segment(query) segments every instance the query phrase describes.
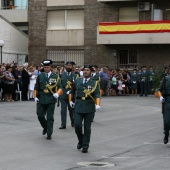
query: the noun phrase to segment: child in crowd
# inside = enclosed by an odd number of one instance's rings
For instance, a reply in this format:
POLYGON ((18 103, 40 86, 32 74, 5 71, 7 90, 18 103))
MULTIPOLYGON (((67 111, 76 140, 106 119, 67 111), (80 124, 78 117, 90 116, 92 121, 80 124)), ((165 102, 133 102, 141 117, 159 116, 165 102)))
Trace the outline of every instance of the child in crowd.
POLYGON ((122 95, 122 89, 123 91, 122 84, 123 84, 122 77, 121 77, 119 78, 118 79, 118 95, 122 96, 120 95, 122 95))
POLYGON ((117 83, 116 74, 114 74, 112 78, 111 87, 112 92, 112 96, 116 96, 117 95, 116 92, 117 83))

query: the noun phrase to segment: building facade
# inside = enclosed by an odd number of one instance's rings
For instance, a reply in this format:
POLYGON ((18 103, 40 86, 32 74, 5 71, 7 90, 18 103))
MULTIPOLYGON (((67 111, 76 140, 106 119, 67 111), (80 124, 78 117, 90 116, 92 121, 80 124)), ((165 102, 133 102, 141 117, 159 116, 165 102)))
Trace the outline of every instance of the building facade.
POLYGON ((0 5, 0 40, 4 40, 5 44, 2 49, 2 53, 1 60, 0 62, 5 63, 10 63, 14 61, 14 62, 20 64, 18 65, 22 65, 25 61, 28 55, 28 0, 1 0, 0 5))
POLYGON ((170 65, 170 47, 169 49, 170 39, 169 25, 170 15, 170 2, 167 0, 162 1, 158 0, 153 1, 125 0, 46 0, 29 0, 29 10, 28 14, 29 26, 29 61, 39 64, 41 60, 48 58, 53 60, 58 65, 64 65, 65 61, 72 60, 79 66, 86 64, 96 64, 100 66, 108 66, 112 68, 122 68, 126 67, 133 68, 139 68, 144 65, 149 66, 151 65, 158 69, 162 69, 165 65, 170 65), (128 29, 122 32, 121 32, 124 28, 128 29), (120 26, 125 23, 125 26, 120 26), (114 31, 118 29, 120 31, 114 31))

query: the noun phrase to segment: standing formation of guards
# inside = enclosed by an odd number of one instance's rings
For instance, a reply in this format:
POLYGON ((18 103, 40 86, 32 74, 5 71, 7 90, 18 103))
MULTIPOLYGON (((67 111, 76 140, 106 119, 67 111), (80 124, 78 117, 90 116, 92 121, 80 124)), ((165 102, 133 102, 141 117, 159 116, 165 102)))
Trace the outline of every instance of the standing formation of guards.
POLYGON ((47 134, 47 140, 50 140, 52 138, 54 118, 54 111, 57 98, 61 103, 61 127, 58 129, 66 129, 67 115, 67 109, 68 107, 71 122, 71 126, 74 127, 75 125, 75 132, 78 138, 78 142, 77 149, 83 148, 82 151, 83 153, 87 153, 88 151, 90 141, 91 129, 91 124, 94 118, 94 115, 97 109, 100 109, 100 88, 99 83, 100 79, 97 70, 97 66, 84 66, 83 77, 78 78, 78 74, 73 73, 73 66, 76 64, 73 62, 67 62, 65 68, 67 70, 60 75, 52 72, 52 60, 45 60, 41 63, 44 67, 44 72, 40 73, 37 78, 34 93, 34 99, 37 104, 37 113, 38 119, 43 129, 42 135, 47 134), (82 124, 84 120, 84 131, 82 128, 82 124))

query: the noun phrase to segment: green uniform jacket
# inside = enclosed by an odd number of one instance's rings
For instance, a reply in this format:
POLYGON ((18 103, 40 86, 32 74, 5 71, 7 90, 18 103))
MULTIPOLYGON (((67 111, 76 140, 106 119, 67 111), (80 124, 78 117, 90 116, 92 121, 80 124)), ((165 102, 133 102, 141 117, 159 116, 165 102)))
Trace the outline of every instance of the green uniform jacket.
POLYGON ((100 98, 100 94, 99 89, 98 82, 94 80, 91 77, 87 83, 83 84, 83 78, 79 78, 77 79, 76 79, 74 84, 75 92, 75 112, 78 113, 94 113, 96 111, 95 108, 95 103, 89 96, 84 99, 86 100, 82 100, 82 97, 85 97, 85 93, 84 92, 83 93, 84 89, 90 90, 88 91, 94 90, 94 91, 91 95, 95 101, 96 98, 100 98))
POLYGON ((144 71, 146 72, 142 71, 140 75, 140 81, 145 82, 147 82, 149 77, 148 71, 144 71))
MULTIPOLYGON (((42 90, 46 89, 46 84, 49 84, 50 81, 54 79, 55 79, 57 83, 57 87, 59 90, 61 87, 61 83, 60 78, 57 74, 52 72, 50 76, 50 77, 47 78, 45 73, 44 72, 40 74, 39 73, 35 87, 35 89, 38 93, 39 102, 40 104, 44 104, 55 103, 56 101, 56 99, 51 92, 47 93, 46 93, 42 90)), ((53 89, 54 94, 56 91, 55 89, 57 88, 54 88, 53 89)))
POLYGON ((59 97, 62 99, 68 100, 68 94, 66 94, 69 90, 73 90, 74 88, 74 82, 78 77, 78 75, 74 73, 70 72, 70 75, 67 74, 67 72, 63 72, 60 76, 61 80, 61 84, 63 91, 63 95, 59 97), (68 87, 67 84, 69 82, 71 83, 71 87, 73 88, 68 87))
POLYGON ((91 77, 93 80, 98 81, 98 84, 100 90, 100 78, 99 73, 96 73, 96 75, 91 77))
POLYGON ((136 74, 133 73, 131 76, 131 77, 130 81, 132 90, 138 89, 137 88, 139 75, 136 73, 136 74))
POLYGON ((148 71, 149 81, 153 81, 155 75, 155 71, 148 71))

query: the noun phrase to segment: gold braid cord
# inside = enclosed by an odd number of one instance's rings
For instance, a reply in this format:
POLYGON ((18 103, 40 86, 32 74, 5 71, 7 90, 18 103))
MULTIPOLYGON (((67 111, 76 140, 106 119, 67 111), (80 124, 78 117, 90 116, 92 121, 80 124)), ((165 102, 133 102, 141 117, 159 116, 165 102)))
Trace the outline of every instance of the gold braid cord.
POLYGON ((96 80, 95 85, 93 89, 89 91, 90 90, 84 89, 83 93, 84 92, 85 93, 85 97, 89 97, 88 96, 94 101, 95 104, 95 99, 90 95, 95 91, 98 84, 98 80, 97 82, 96 80))
POLYGON ((52 89, 55 89, 53 88, 57 87, 57 86, 59 79, 59 75, 56 82, 54 85, 46 84, 46 87, 53 95, 54 93, 52 89))
POLYGON ((73 84, 69 81, 67 81, 67 85, 64 87, 67 89, 71 88, 70 89, 72 88, 71 84, 73 84))

